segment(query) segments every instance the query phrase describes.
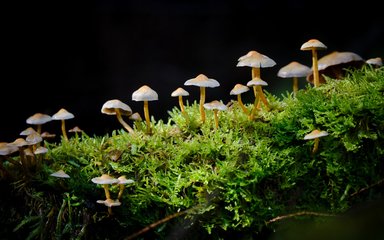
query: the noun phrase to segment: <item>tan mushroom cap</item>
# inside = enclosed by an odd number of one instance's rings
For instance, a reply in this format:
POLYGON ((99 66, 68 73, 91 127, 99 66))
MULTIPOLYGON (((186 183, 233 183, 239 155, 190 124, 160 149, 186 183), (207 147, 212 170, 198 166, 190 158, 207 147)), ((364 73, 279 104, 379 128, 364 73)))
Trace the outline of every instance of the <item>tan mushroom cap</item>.
POLYGON ((129 119, 136 121, 142 121, 142 119, 141 115, 137 112, 133 113, 130 117, 129 115, 129 119))
POLYGON ((300 49, 300 50, 304 50, 303 51, 315 49, 316 50, 323 50, 327 49, 327 46, 325 45, 320 41, 316 39, 311 39, 304 43, 303 43, 300 49))
POLYGON ((40 134, 43 139, 48 139, 56 137, 56 134, 47 132, 46 130, 45 132, 44 132, 40 134))
POLYGON ((107 174, 103 174, 99 177, 96 177, 91 179, 92 182, 98 184, 113 184, 118 182, 119 180, 110 176, 107 174))
POLYGON ((250 90, 250 88, 249 87, 242 84, 236 84, 232 90, 230 91, 230 95, 238 95, 246 92, 250 90))
POLYGON ((34 145, 41 142, 42 140, 43 142, 43 139, 39 133, 36 132, 34 133, 29 134, 26 138, 26 140, 30 145, 34 145))
POLYGON ((329 135, 328 132, 324 131, 321 131, 317 129, 314 130, 310 133, 304 136, 304 140, 309 140, 322 137, 329 135))
POLYGON ((123 115, 129 116, 132 114, 132 110, 128 105, 117 99, 111 99, 113 100, 109 100, 102 105, 101 111, 103 114, 112 115, 116 115, 116 109, 120 109, 119 110, 122 116, 123 115))
POLYGON ((52 120, 51 116, 46 114, 40 113, 35 113, 35 114, 29 117, 26 121, 27 124, 35 125, 39 125, 44 124, 52 120))
POLYGON ((69 130, 69 132, 80 133, 78 132, 83 132, 83 130, 77 126, 74 127, 69 130))
POLYGON ((217 80, 210 78, 203 74, 200 74, 194 78, 185 81, 184 85, 187 86, 192 86, 190 85, 201 87, 211 87, 209 88, 219 87, 220 85, 220 84, 217 80))
POLYGON ((369 64, 377 66, 382 66, 383 64, 382 59, 381 57, 377 57, 375 58, 371 58, 366 60, 366 63, 369 64))
POLYGON ((18 147, 21 147, 26 146, 31 144, 28 142, 23 138, 19 138, 15 139, 13 142, 9 143, 12 144, 18 147))
POLYGON ((53 115, 52 116, 52 120, 65 120, 74 118, 74 115, 66 110, 67 109, 61 108, 58 112, 53 115))
POLYGON ((188 92, 182 88, 181 87, 177 88, 175 91, 174 90, 171 94, 172 97, 185 96, 189 96, 189 92, 188 92))
POLYGON ((121 204, 122 203, 118 200, 108 199, 104 200, 97 200, 97 203, 102 204, 103 204, 108 207, 120 206, 121 204))
POLYGON ((322 70, 330 66, 332 66, 345 63, 357 62, 364 63, 364 59, 362 57, 355 53, 346 51, 342 52, 337 51, 333 51, 333 52, 326 55, 322 57, 318 60, 318 70, 322 70))
POLYGON ((0 142, 0 156, 6 156, 18 151, 19 151, 19 148, 16 146, 7 142, 0 142))
POLYGON ((236 66, 239 67, 245 66, 259 68, 265 68, 272 67, 276 65, 276 62, 267 56, 256 51, 252 50, 247 53, 247 54, 240 57, 236 66))
POLYGON ((36 133, 36 130, 34 128, 30 127, 27 128, 21 132, 20 133, 19 135, 26 136, 32 133, 36 133))
POLYGON ((135 181, 131 179, 127 179, 124 175, 122 177, 121 175, 118 179, 117 177, 118 181, 117 183, 120 184, 130 184, 134 182, 135 181))
POLYGON ((216 100, 214 100, 208 103, 205 103, 204 106, 206 109, 213 110, 220 110, 222 111, 227 110, 227 106, 220 101, 216 100))
POLYGON ((71 177, 62 170, 58 170, 58 171, 51 174, 49 175, 51 176, 59 178, 69 178, 71 177))
POLYGON ((132 100, 137 101, 153 101, 158 100, 158 94, 152 89, 148 86, 146 85, 144 85, 141 87, 132 94, 132 100))
POLYGON ((256 77, 251 80, 247 82, 247 86, 268 86, 268 83, 264 81, 260 78, 258 77, 256 77))
POLYGON ((33 153, 37 155, 42 154, 44 154, 48 152, 48 149, 46 147, 40 146, 38 147, 37 147, 35 151, 33 153))
POLYGON ((304 77, 305 77, 311 73, 311 68, 307 66, 296 61, 293 61, 291 62, 279 69, 277 76, 281 77, 282 78, 304 77))

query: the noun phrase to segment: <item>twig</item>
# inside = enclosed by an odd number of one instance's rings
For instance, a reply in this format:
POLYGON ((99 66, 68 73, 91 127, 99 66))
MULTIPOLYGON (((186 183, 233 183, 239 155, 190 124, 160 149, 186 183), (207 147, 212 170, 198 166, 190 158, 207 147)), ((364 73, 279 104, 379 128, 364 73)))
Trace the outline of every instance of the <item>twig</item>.
POLYGON ((307 211, 303 211, 301 212, 300 212, 284 215, 276 217, 266 222, 266 224, 270 224, 270 223, 279 221, 287 218, 291 218, 293 217, 306 215, 317 216, 324 216, 328 217, 337 216, 333 214, 323 213, 322 213, 307 211))
POLYGON ((356 195, 361 193, 374 187, 383 183, 384 183, 384 179, 382 179, 377 182, 361 189, 351 194, 350 197, 352 197, 356 196, 356 195))
POLYGON ((135 238, 142 234, 143 234, 159 225, 168 221, 179 216, 186 214, 188 210, 186 210, 184 211, 175 213, 164 218, 147 226, 139 231, 131 235, 124 239, 125 240, 130 240, 135 238))

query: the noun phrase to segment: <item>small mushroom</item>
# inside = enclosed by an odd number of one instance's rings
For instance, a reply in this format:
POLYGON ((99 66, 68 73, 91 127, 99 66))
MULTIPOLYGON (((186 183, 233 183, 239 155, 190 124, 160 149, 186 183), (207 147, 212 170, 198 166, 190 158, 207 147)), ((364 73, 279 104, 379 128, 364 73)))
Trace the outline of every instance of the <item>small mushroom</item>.
POLYGON ((53 115, 52 116, 52 120, 60 120, 61 122, 61 129, 63 136, 64 140, 68 141, 68 139, 65 126, 65 120, 71 119, 74 118, 74 115, 66 110, 67 109, 61 108, 58 112, 53 115))
MULTIPOLYGON (((268 86, 268 83, 264 81, 261 78, 257 77, 256 77, 251 80, 252 81, 247 82, 247 86, 252 86, 255 90, 255 87, 262 86, 268 86)), ((254 118, 255 112, 258 108, 259 110, 258 102, 260 102, 260 96, 261 98, 260 92, 257 92, 256 95, 255 102, 254 100, 254 105, 251 112, 249 116, 249 119, 253 120, 254 118)))
POLYGON ((328 132, 315 129, 310 133, 304 136, 304 140, 314 140, 314 146, 312 152, 314 154, 318 151, 319 143, 319 138, 322 137, 329 135, 328 132))
POLYGON ((199 74, 197 77, 187 80, 184 84, 185 86, 189 86, 193 85, 194 86, 198 86, 200 89, 200 96, 199 107, 201 118, 202 123, 206 122, 205 121, 205 115, 204 106, 206 94, 206 87, 208 87, 212 88, 220 86, 220 84, 217 80, 210 78, 203 74, 199 74))
POLYGON ((128 105, 117 99, 111 99, 113 100, 109 100, 102 105, 101 111, 103 114, 112 115, 116 115, 116 116, 118 120, 129 133, 133 133, 135 131, 123 120, 122 116, 124 115, 128 116, 132 115, 132 110, 128 105))
POLYGON ((107 174, 103 174, 99 177, 95 177, 91 179, 92 182, 98 184, 102 185, 103 189, 104 188, 106 199, 111 199, 109 189, 109 184, 114 184, 118 182, 119 180, 115 178, 114 178, 107 174))
POLYGON ((227 110, 227 106, 220 101, 216 100, 213 101, 208 103, 203 104, 206 109, 213 110, 214 113, 215 129, 218 129, 219 122, 218 117, 218 111, 220 110, 222 111, 227 110))
POLYGON ((26 122, 27 124, 36 125, 37 127, 36 131, 40 134, 41 132, 42 125, 52 120, 51 116, 46 114, 40 113, 36 113, 28 118, 27 118, 26 122))
POLYGON ((308 76, 311 72, 311 68, 307 66, 300 63, 296 61, 292 61, 278 70, 277 76, 283 78, 292 78, 293 82, 293 93, 295 96, 299 88, 298 79, 299 78, 308 76))
POLYGON ((30 127, 27 128, 21 132, 20 133, 21 136, 26 136, 34 132, 36 132, 36 130, 34 128, 30 127))
POLYGON ((237 101, 240 106, 242 109, 244 113, 248 115, 249 113, 248 109, 245 106, 242 101, 242 99, 241 94, 246 92, 250 90, 249 87, 242 84, 236 84, 232 90, 230 91, 230 95, 236 95, 237 97, 237 101))
POLYGON ((370 58, 365 61, 368 64, 374 67, 379 67, 383 66, 382 58, 380 57, 376 57, 374 58, 370 58))
POLYGON ((137 130, 142 130, 142 127, 140 123, 142 122, 142 118, 140 114, 137 112, 134 113, 130 116, 129 117, 130 120, 133 120, 135 128, 139 129, 137 130))
POLYGON ((173 97, 178 97, 178 98, 180 109, 184 117, 185 117, 188 123, 189 119, 187 112, 185 110, 183 102, 183 96, 189 96, 189 93, 185 90, 182 88, 180 87, 171 93, 172 98, 173 97))
POLYGON ((149 111, 148 102, 158 100, 158 94, 152 89, 148 86, 146 85, 144 85, 141 87, 132 94, 132 100, 137 101, 143 101, 144 103, 144 114, 146 122, 147 128, 147 133, 150 134, 151 132, 150 118, 149 111))
POLYGON ((112 207, 119 206, 121 205, 121 202, 119 200, 107 199, 105 200, 97 200, 97 203, 102 204, 103 204, 108 207, 108 214, 111 215, 112 215, 112 207))
POLYGON ((300 50, 305 51, 306 51, 310 50, 312 53, 312 67, 314 78, 314 87, 319 87, 320 84, 319 79, 318 62, 317 51, 319 50, 323 50, 327 49, 327 46, 323 44, 323 43, 316 39, 310 39, 301 46, 300 50))
POLYGON ((58 171, 51 174, 49 175, 51 176, 59 178, 70 178, 70 176, 62 170, 58 170, 58 171))
POLYGON ((117 199, 120 200, 121 200, 123 192, 125 188, 126 183, 127 184, 131 184, 135 181, 131 179, 127 179, 124 175, 118 178, 118 182, 117 183, 119 186, 119 190, 117 199))

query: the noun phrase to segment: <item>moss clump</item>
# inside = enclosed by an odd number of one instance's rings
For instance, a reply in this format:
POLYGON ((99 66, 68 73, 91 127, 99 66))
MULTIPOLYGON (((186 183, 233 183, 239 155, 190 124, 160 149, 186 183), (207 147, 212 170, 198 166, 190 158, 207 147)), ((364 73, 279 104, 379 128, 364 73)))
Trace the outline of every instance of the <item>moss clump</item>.
MULTIPOLYGON (((151 136, 136 129, 135 135, 122 130, 115 131, 109 136, 89 136, 85 134, 59 143, 45 143, 49 151, 41 166, 36 169, 33 176, 22 176, 23 172, 9 163, 4 164, 12 174, 1 182, 8 182, 8 194, 27 207, 18 208, 9 201, 1 201, 1 209, 12 221, 2 222, 20 236, 35 238, 64 238, 89 236, 93 239, 120 239, 128 236, 147 226, 178 212, 184 212, 179 216, 156 226, 139 237, 165 239, 173 234, 185 235, 184 239, 195 239, 199 238, 222 239, 229 236, 256 239, 278 229, 280 221, 285 216, 296 216, 307 219, 326 220, 331 216, 344 213, 356 204, 380 198, 384 194, 382 187, 384 175, 384 68, 373 69, 366 67, 349 73, 344 80, 326 79, 327 83, 315 88, 310 86, 294 94, 288 93, 279 98, 266 92, 270 110, 260 109, 252 122, 235 101, 227 111, 220 112, 220 128, 213 130, 213 113, 208 111, 204 125, 199 120, 199 105, 195 102, 184 107, 189 117, 188 123, 177 107, 170 110, 168 122, 152 120, 153 130, 151 136), (96 201, 103 198, 103 188, 92 183, 91 179, 105 173, 117 178, 122 175, 134 180, 133 184, 127 186, 121 200, 121 206, 115 208, 111 217, 105 207, 97 205, 96 201), (330 135, 321 138, 318 153, 311 154, 313 143, 302 138, 314 129, 326 130, 330 135), (68 179, 53 179, 49 174, 61 168, 72 177, 68 179)), ((119 190, 118 186, 110 186, 111 195, 116 197, 119 190)), ((4 235, 12 234, 3 229, 4 235)))

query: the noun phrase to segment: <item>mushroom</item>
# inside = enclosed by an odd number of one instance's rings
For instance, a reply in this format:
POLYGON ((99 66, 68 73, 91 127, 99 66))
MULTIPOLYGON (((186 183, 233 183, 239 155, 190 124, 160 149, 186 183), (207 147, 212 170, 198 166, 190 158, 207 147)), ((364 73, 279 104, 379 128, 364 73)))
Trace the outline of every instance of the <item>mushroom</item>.
MULTIPOLYGON (((365 63, 364 59, 356 53, 350 52, 344 52, 334 51, 331 53, 326 55, 319 59, 318 60, 319 84, 325 83, 325 79, 323 75, 336 79, 341 79, 345 76, 346 69, 350 69, 354 68, 357 69, 362 67, 365 63)), ((314 79, 314 75, 310 73, 307 77, 307 82, 313 83, 314 79)))
POLYGON ((227 110, 227 106, 220 101, 216 100, 213 101, 208 103, 203 104, 206 109, 213 110, 214 113, 215 129, 218 129, 218 111, 221 110, 227 110))
POLYGON ((34 128, 30 127, 27 128, 21 132, 20 133, 19 135, 24 136, 26 136, 34 132, 36 132, 36 130, 34 128))
POLYGON ((311 73, 311 69, 307 66, 300 63, 296 61, 292 61, 278 70, 277 76, 283 78, 292 78, 293 80, 293 93, 295 96, 299 88, 298 82, 298 78, 307 76, 311 73))
POLYGON ((112 207, 119 206, 121 205, 121 202, 119 200, 107 199, 105 200, 97 200, 97 203, 102 204, 103 204, 108 207, 108 211, 109 215, 112 215, 112 207))
POLYGON ((375 67, 379 67, 383 66, 382 58, 380 57, 376 57, 374 58, 370 58, 365 61, 368 64, 375 67))
POLYGON ((310 50, 312 53, 312 67, 314 78, 314 87, 319 87, 320 83, 319 80, 318 63, 317 50, 323 50, 327 49, 327 46, 323 44, 323 43, 316 39, 310 39, 301 46, 300 50, 305 51, 310 50))
POLYGON ((42 125, 52 120, 51 116, 47 115, 48 114, 39 113, 35 113, 35 114, 29 117, 26 121, 27 124, 35 125, 37 126, 37 130, 36 130, 40 135, 41 131, 42 125))
POLYGON ((74 118, 74 115, 66 110, 67 109, 61 108, 58 112, 53 115, 52 116, 52 120, 60 120, 61 122, 61 128, 64 140, 68 141, 68 138, 66 132, 65 124, 65 120, 71 119, 74 118))
POLYGON ((112 115, 116 115, 116 116, 118 120, 129 133, 133 133, 135 131, 123 120, 122 116, 124 115, 128 116, 132 115, 132 110, 128 105, 117 99, 111 99, 113 100, 109 100, 102 105, 101 111, 103 114, 112 115))
POLYGON ((118 178, 118 182, 117 183, 119 186, 119 190, 117 199, 120 200, 121 200, 123 192, 125 188, 126 183, 127 184, 130 184, 134 182, 132 179, 128 179, 123 175, 118 178))
POLYGON ((9 174, 6 168, 4 168, 3 163, 3 158, 8 160, 10 162, 17 165, 19 163, 15 161, 14 161, 10 158, 7 157, 13 153, 18 151, 18 148, 14 145, 10 143, 6 142, 0 142, 0 179, 4 179, 2 178, 5 177, 9 174))
POLYGON ((51 174, 49 175, 51 176, 59 178, 70 178, 70 176, 62 170, 58 170, 58 171, 51 174))
MULTIPOLYGON (((276 65, 276 62, 270 58, 265 55, 253 50, 252 50, 247 53, 247 54, 240 57, 236 66, 239 67, 247 66, 252 68, 252 79, 256 77, 260 77, 260 68, 265 68, 272 67, 276 65)), ((262 86, 255 86, 253 87, 255 99, 258 92, 260 96, 257 103, 257 108, 259 108, 262 101, 266 107, 268 107, 268 103, 262 90, 262 86)))
MULTIPOLYGON (((268 83, 264 81, 260 78, 258 77, 256 77, 251 80, 252 81, 247 82, 247 86, 252 86, 255 90, 255 87, 263 86, 267 86, 268 84, 268 83)), ((249 117, 252 121, 254 118, 255 113, 256 109, 259 109, 259 107, 257 103, 260 102, 260 96, 261 98, 260 92, 258 92, 256 93, 256 97, 255 99, 253 108, 249 116, 249 117)))
POLYGON ((137 112, 133 113, 130 117, 129 115, 129 119, 134 121, 134 125, 137 129, 141 130, 142 128, 142 126, 138 123, 142 122, 142 118, 140 114, 137 112))
POLYGON ((141 87, 132 94, 132 100, 137 101, 143 101, 144 103, 144 114, 146 122, 147 128, 147 133, 149 134, 151 133, 150 118, 149 112, 148 101, 153 101, 158 100, 158 94, 152 89, 148 86, 146 85, 144 85, 141 87))
POLYGON ((310 133, 304 136, 304 140, 314 140, 314 146, 312 150, 313 155, 314 154, 318 151, 319 143, 319 138, 322 137, 329 135, 328 132, 324 131, 321 131, 317 129, 315 129, 310 133))
POLYGON ((187 112, 185 110, 183 102, 183 96, 189 96, 189 93, 185 90, 182 88, 180 87, 171 93, 172 98, 173 97, 178 97, 178 98, 180 109, 186 119, 188 123, 189 119, 187 112))
POLYGON ((110 176, 111 175, 105 174, 103 174, 99 177, 95 177, 91 179, 92 182, 98 184, 102 185, 103 189, 104 187, 105 195, 107 200, 111 198, 110 195, 109 188, 109 184, 114 184, 118 182, 119 180, 110 176))
POLYGON ((200 74, 196 77, 185 81, 184 85, 187 86, 193 85, 194 86, 198 86, 200 89, 200 96, 199 107, 201 118, 202 123, 206 122, 205 121, 205 115, 204 106, 206 94, 205 93, 206 87, 208 87, 212 88, 220 86, 220 84, 217 80, 209 78, 205 75, 204 74, 200 74))
POLYGON ((31 144, 28 142, 23 138, 18 138, 15 140, 11 143, 9 143, 17 147, 18 147, 19 151, 20 161, 22 165, 24 171, 28 171, 29 166, 27 164, 26 159, 24 153, 24 149, 31 144))
POLYGON ((230 95, 236 95, 237 97, 237 101, 242 109, 244 113, 248 115, 249 113, 248 109, 245 106, 242 101, 241 94, 246 92, 250 90, 249 87, 241 84, 236 84, 232 90, 230 91, 230 95))

